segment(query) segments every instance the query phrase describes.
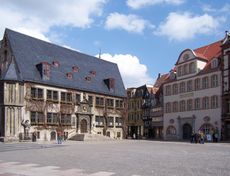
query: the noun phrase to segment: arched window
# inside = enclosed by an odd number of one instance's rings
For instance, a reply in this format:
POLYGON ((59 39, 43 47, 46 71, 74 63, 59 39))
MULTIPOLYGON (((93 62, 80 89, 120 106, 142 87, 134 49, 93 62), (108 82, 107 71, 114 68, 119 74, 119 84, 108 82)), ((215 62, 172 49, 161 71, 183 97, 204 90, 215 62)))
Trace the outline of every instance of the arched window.
POLYGON ((175 127, 170 125, 170 127, 169 125, 166 131, 166 135, 176 135, 176 128, 175 127))

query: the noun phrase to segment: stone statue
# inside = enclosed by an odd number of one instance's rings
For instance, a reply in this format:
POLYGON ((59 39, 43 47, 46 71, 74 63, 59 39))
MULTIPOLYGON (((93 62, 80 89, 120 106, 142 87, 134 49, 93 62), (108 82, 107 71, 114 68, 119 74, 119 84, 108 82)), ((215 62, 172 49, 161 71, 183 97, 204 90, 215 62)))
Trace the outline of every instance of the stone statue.
POLYGON ((21 124, 24 128, 24 140, 26 140, 30 139, 29 135, 29 131, 31 126, 29 122, 29 120, 22 120, 21 124))

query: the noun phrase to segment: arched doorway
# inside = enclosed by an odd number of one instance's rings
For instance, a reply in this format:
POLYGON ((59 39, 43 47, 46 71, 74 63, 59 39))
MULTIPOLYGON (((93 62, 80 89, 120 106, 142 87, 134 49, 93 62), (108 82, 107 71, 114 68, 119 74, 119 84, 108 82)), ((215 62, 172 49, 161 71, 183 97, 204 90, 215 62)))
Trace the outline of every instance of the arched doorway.
POLYGON ((190 139, 192 131, 192 129, 191 125, 186 123, 186 124, 183 125, 183 139, 190 139))
POLYGON ((81 133, 87 133, 87 122, 84 118, 82 121, 81 119, 80 125, 80 129, 81 133))
POLYGON ((52 131, 50 135, 50 140, 56 140, 56 132, 54 131, 52 131))

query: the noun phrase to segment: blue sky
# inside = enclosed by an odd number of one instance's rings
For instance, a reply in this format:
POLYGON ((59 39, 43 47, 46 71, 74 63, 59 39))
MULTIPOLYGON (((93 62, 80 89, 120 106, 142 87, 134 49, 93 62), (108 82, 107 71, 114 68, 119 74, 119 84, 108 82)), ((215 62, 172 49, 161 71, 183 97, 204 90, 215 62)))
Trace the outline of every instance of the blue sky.
POLYGON ((230 3, 226 0, 154 0, 70 0, 66 1, 60 0, 0 0, 0 35, 2 36, 6 27, 59 45, 74 49, 87 54, 95 56, 101 51, 101 58, 107 60, 117 63, 118 65, 126 87, 139 86, 145 84, 153 84, 159 72, 160 73, 167 73, 174 65, 179 55, 184 49, 189 48, 193 49, 214 42, 223 38, 226 30, 230 30, 230 3))

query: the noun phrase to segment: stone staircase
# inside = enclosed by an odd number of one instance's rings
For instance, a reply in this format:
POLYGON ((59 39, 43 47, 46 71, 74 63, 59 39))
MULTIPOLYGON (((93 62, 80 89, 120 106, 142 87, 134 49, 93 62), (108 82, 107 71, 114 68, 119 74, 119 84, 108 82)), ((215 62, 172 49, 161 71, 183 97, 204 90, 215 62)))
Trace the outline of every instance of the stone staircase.
POLYGON ((73 136, 70 138, 69 139, 69 140, 80 141, 114 141, 115 139, 105 136, 97 134, 89 134, 85 133, 87 134, 77 134, 73 136))

